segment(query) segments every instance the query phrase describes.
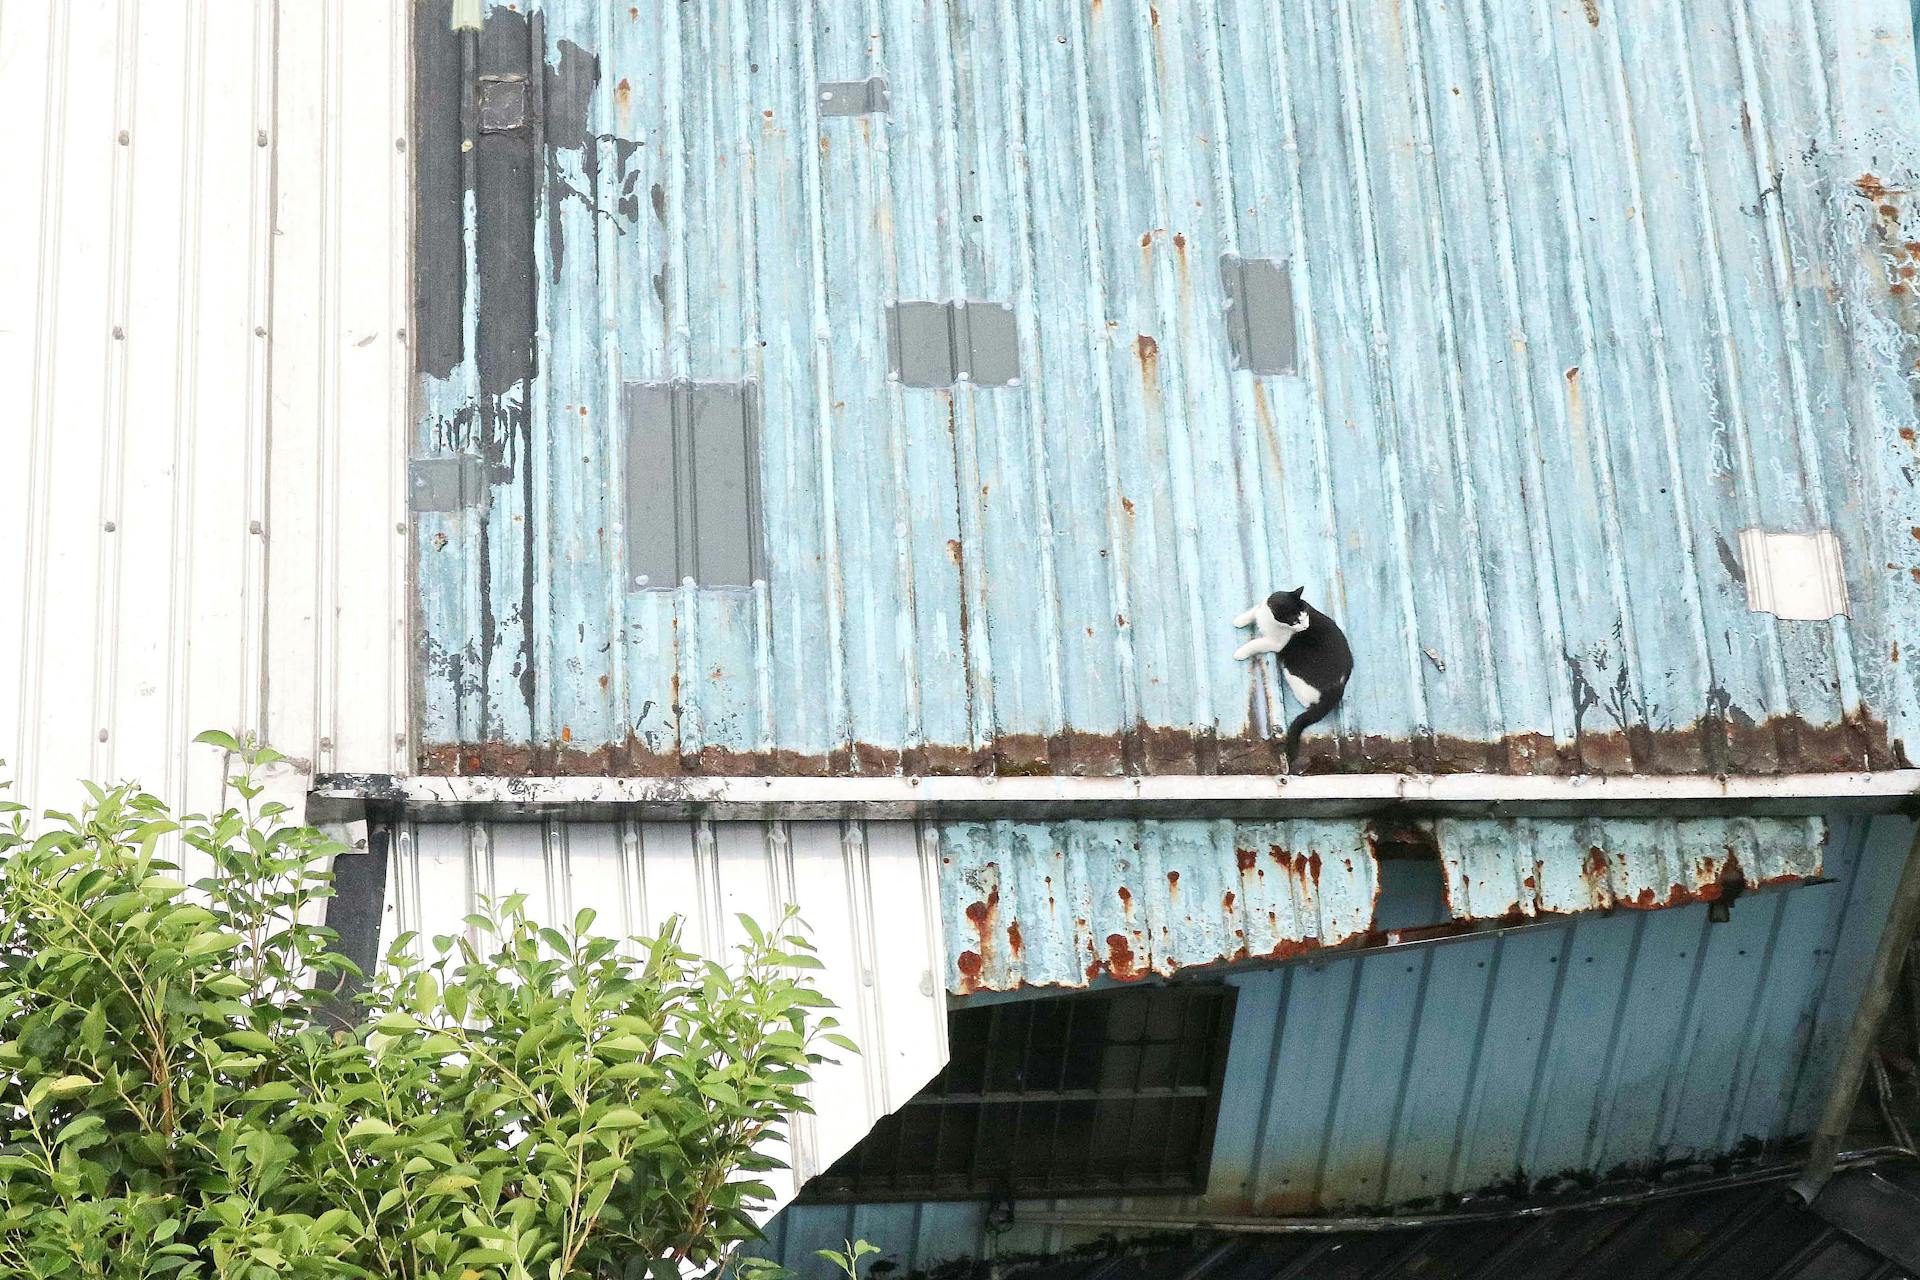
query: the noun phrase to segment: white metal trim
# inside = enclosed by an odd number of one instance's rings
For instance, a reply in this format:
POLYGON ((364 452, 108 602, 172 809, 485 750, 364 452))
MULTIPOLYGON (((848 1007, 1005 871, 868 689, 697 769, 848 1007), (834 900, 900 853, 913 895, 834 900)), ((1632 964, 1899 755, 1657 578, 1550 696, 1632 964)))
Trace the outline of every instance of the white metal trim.
POLYGON ((1546 776, 1369 774, 1284 777, 1261 775, 1117 777, 756 777, 670 778, 324 775, 307 798, 309 818, 330 819, 373 805, 423 820, 554 815, 578 819, 638 814, 660 819, 766 820, 776 818, 964 818, 1366 816, 1390 810, 1447 811, 1451 816, 1749 814, 1788 815, 1902 811, 1920 801, 1920 768, 1846 773, 1722 776, 1546 776))

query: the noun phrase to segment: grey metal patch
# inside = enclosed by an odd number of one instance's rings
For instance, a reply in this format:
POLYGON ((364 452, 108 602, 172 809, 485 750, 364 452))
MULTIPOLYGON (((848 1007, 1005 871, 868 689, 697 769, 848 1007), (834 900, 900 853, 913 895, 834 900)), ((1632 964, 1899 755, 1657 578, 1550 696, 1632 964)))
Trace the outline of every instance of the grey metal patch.
POLYGON ((667 589, 690 579, 702 586, 748 586, 765 576, 762 568, 757 385, 751 382, 672 381, 626 383, 623 391, 627 430, 625 531, 630 589, 667 589))
POLYGON ((964 381, 980 386, 1015 386, 1020 384, 1019 347, 1016 317, 1011 304, 973 301, 899 301, 886 307, 890 379, 912 387, 948 387, 964 381))
POLYGON ((824 116, 856 116, 889 112, 891 104, 890 89, 885 77, 876 76, 862 81, 823 82, 819 87, 818 98, 820 114, 824 116))
POLYGON ((1221 258, 1221 274, 1226 296, 1226 316, 1234 368, 1261 374, 1293 374, 1297 372, 1296 330, 1289 266, 1285 259, 1248 258, 1226 255, 1221 258))
POLYGON ((485 512, 488 505, 490 492, 484 460, 478 454, 463 453, 451 455, 412 459, 409 463, 409 507, 415 512, 448 512, 472 508, 485 512))
POLYGON ((528 120, 528 81, 523 75, 482 76, 478 83, 479 129, 484 133, 506 132, 524 127, 528 120))

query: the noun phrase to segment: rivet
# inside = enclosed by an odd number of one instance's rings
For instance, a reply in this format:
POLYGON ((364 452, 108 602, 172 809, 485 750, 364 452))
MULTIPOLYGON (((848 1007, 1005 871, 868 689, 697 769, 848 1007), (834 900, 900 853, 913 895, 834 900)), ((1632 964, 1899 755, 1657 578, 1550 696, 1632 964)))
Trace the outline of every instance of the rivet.
POLYGON ((249 523, 249 532, 255 535, 259 535, 263 533, 263 526, 260 521, 254 520, 249 523))
POLYGON ((402 152, 406 151, 406 142, 405 138, 396 138, 395 143, 396 150, 402 152))
POLYGON ((109 734, 107 730, 103 728, 98 731, 97 737, 99 742, 104 743, 108 741, 109 734))
POLYGON ((463 153, 472 151, 474 145, 472 139, 465 139, 460 146, 463 153))
POLYGON ((254 330, 254 335, 258 337, 264 337, 268 334, 265 326, 257 325, 254 330))
POLYGON ((266 147, 268 144, 268 133, 264 130, 258 130, 256 136, 256 145, 260 147, 266 147))
POLYGON ((115 325, 112 329, 112 337, 117 340, 125 339, 125 332, 123 326, 115 325))
POLYGON ((125 130, 121 130, 117 136, 117 140, 120 145, 125 146, 130 144, 130 136, 129 132, 125 130))
POLYGON ((399 523, 396 523, 395 528, 396 533, 404 535, 407 531, 407 525, 403 522, 399 523))
POLYGON ((116 531, 117 527, 116 522, 109 520, 104 523, 103 527, 106 532, 111 533, 116 531))

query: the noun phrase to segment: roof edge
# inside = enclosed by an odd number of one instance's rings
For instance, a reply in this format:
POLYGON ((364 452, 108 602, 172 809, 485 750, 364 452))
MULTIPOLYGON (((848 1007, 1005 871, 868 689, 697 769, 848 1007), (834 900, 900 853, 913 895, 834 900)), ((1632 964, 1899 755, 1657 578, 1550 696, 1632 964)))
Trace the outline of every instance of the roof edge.
POLYGON ((1402 816, 1572 817, 1777 816, 1920 812, 1920 768, 1855 772, 1770 775, 1597 776, 1354 774, 1287 776, 990 777, 913 776, 625 778, 621 777, 398 776, 379 774, 323 774, 315 777, 306 806, 310 821, 353 821, 376 815, 438 822, 474 819, 823 820, 848 819, 1031 820, 1126 818, 1320 818, 1402 816))

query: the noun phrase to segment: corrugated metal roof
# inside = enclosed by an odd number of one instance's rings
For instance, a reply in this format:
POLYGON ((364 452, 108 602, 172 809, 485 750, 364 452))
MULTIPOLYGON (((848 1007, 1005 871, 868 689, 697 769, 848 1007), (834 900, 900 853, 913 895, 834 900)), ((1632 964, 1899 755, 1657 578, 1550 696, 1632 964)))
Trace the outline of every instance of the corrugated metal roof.
POLYGON ((723 958, 745 939, 737 914, 767 922, 787 904, 798 905, 825 967, 814 978, 838 1007, 835 1015, 862 1050, 820 1070, 809 1090, 816 1115, 796 1117, 786 1158, 792 1170, 765 1175, 783 1205, 803 1180, 828 1165, 935 1074, 946 1059, 945 996, 934 975, 942 971, 932 848, 912 824, 895 822, 691 823, 554 823, 405 824, 400 828, 391 867, 382 950, 403 930, 431 935, 466 932, 463 920, 477 897, 524 893, 535 918, 565 920, 589 904, 599 913, 595 929, 610 934, 653 933, 671 914, 686 917, 688 945, 705 956, 723 958))
POLYGON ((1072 1241, 1057 1228, 1020 1222, 1033 1212, 1302 1215, 1443 1209, 1493 1193, 1510 1201, 1579 1188, 1618 1174, 1647 1176, 1757 1148, 1776 1151, 1816 1123, 1914 831, 1909 819, 1836 822, 1823 884, 1739 898, 1725 923, 1710 923, 1705 905, 1547 920, 1527 929, 1411 947, 1320 956, 1226 978, 1240 988, 1207 1194, 1186 1199, 1018 1201, 1010 1230, 981 1204, 798 1206, 785 1215, 790 1260, 852 1231, 882 1244, 903 1267, 924 1268, 951 1257, 977 1257, 989 1236, 1000 1254, 1054 1253, 1072 1241))
POLYGON ((440 89, 422 103, 422 298, 446 335, 426 362, 421 445, 480 453, 496 468, 492 508, 426 520, 417 549, 428 661, 421 729, 428 769, 465 772, 1268 771, 1285 707, 1270 670, 1233 662, 1234 617, 1273 587, 1300 584, 1348 629, 1359 669, 1314 768, 1765 772, 1886 764, 1920 716, 1899 643, 1917 630, 1912 364, 1920 349, 1910 191, 1920 176, 1920 108, 1905 0, 1750 0, 1700 22, 1654 0, 1419 6, 1200 0, 1195 5, 898 3, 638 9, 608 0, 548 0, 532 18, 495 3, 466 73, 526 74, 547 106, 520 132, 482 133, 462 174, 461 51, 441 4, 423 6, 419 51, 440 89), (760 393, 766 583, 754 589, 629 590, 621 383, 665 378, 755 379, 760 393), (887 381, 886 304, 958 298, 1013 305, 1021 384, 918 389, 887 381), (1852 616, 1791 622, 1749 610, 1743 529, 1836 534, 1852 616), (1301 373, 1265 379, 1232 367, 1219 262, 1227 255, 1289 261, 1301 373), (884 112, 821 115, 822 82, 886 77, 884 112))
POLYGON ((1725 878, 1740 877, 1741 891, 1820 876, 1828 825, 1819 819, 1676 819, 1672 820, 1444 820, 1430 825, 1359 822, 1111 821, 939 823, 947 986, 957 993, 1039 986, 1083 986, 1101 975, 1129 979, 1233 960, 1282 959, 1329 947, 1397 942, 1404 931, 1471 921, 1494 922, 1622 907, 1643 909, 1718 898, 1725 878), (1408 879, 1384 892, 1379 845, 1412 839, 1410 867, 1437 872, 1432 889, 1408 879))
POLYGON ((78 798, 77 779, 138 777, 154 792, 197 807, 218 802, 224 768, 218 752, 186 745, 199 729, 252 730, 312 768, 392 769, 406 758, 405 509, 400 487, 408 435, 405 96, 407 32, 388 9, 329 2, 230 9, 92 4, 6 5, 0 13, 0 118, 7 122, 10 197, 0 210, 0 419, 8 423, 0 486, 0 725, 0 752, 25 801, 64 806, 78 798))
MULTIPOLYGON (((1608 1280, 1622 1275, 1642 1280, 1907 1280, 1913 1275, 1887 1255, 1845 1234, 1787 1195, 1777 1177, 1735 1186, 1678 1187, 1649 1200, 1543 1214, 1521 1219, 1503 1217, 1386 1231, 1353 1230, 1278 1236, 1196 1232, 1141 1249, 1091 1239, 1078 1248, 1037 1256, 983 1247, 975 1262, 938 1266, 939 1258, 901 1248, 895 1256, 912 1256, 910 1276, 955 1280, 1318 1280, 1608 1280)), ((828 1277, 832 1271, 805 1246, 834 1247, 874 1225, 855 1222, 831 1235, 774 1226, 770 1249, 801 1277, 828 1277)))

